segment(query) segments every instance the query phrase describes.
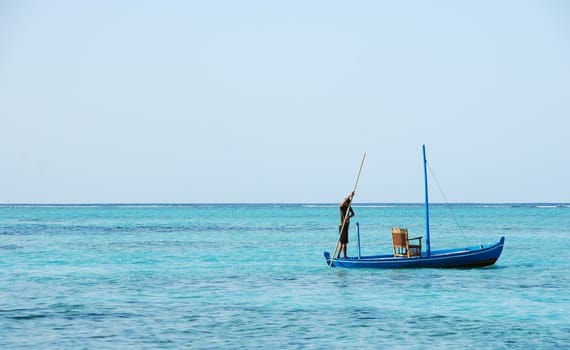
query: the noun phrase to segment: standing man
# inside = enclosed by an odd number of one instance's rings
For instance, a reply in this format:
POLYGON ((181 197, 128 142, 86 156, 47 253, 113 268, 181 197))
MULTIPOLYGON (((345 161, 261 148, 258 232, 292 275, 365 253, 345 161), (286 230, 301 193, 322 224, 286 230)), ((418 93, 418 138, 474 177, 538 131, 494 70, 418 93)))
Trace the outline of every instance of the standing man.
POLYGON ((340 243, 340 248, 338 252, 337 258, 339 258, 342 250, 345 258, 347 258, 348 229, 349 229, 350 218, 354 216, 355 214, 351 206, 351 202, 353 197, 355 193, 354 191, 349 194, 339 206, 340 212, 340 223, 339 227, 340 243))

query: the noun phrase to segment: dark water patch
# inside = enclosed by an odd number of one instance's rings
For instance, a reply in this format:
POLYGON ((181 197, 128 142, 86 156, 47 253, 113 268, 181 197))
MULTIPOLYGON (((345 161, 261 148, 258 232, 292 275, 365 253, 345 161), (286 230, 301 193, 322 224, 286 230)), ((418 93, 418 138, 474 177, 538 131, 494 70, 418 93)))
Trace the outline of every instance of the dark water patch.
POLYGON ((45 314, 28 314, 24 315, 19 315, 8 317, 9 319, 16 320, 33 320, 35 319, 49 317, 49 315, 45 314))
POLYGON ((0 250, 13 250, 23 248, 20 246, 12 244, 7 244, 9 245, 0 245, 0 250))
POLYGON ((295 281, 299 279, 297 277, 289 276, 279 276, 274 278, 275 281, 295 281))
POLYGON ((28 321, 47 318, 56 320, 57 319, 62 319, 74 321, 76 320, 99 321, 110 318, 116 318, 120 319, 136 317, 139 316, 129 312, 115 311, 111 310, 103 311, 93 311, 91 307, 80 305, 71 306, 59 304, 56 304, 45 308, 35 309, 14 309, 0 310, 0 316, 7 319, 17 321, 28 321))
POLYGON ((380 310, 376 309, 355 309, 350 311, 350 316, 357 320, 368 321, 379 320, 384 318, 380 310))
POLYGON ((49 317, 50 315, 49 311, 42 309, 31 309, 19 308, 17 309, 4 309, 0 310, 0 317, 2 317, 11 320, 23 321, 39 319, 49 317))
POLYGON ((95 335, 89 336, 86 338, 100 340, 104 339, 117 338, 118 336, 114 334, 109 334, 105 335, 95 335))

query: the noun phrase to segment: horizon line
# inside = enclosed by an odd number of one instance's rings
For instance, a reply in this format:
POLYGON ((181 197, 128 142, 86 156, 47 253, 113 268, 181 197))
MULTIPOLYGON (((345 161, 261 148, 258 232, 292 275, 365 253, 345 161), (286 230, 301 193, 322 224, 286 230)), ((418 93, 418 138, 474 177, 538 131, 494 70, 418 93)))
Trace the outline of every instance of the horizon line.
MULTIPOLYGON (((0 206, 81 206, 113 205, 120 206, 130 205, 135 206, 154 205, 158 206, 177 205, 181 206, 202 205, 336 205, 339 203, 333 202, 6 202, 0 204, 0 206)), ((531 202, 443 202, 430 202, 429 205, 520 205, 570 205, 570 202, 536 202, 531 202)), ((424 205, 424 202, 353 202, 357 205, 424 205)))

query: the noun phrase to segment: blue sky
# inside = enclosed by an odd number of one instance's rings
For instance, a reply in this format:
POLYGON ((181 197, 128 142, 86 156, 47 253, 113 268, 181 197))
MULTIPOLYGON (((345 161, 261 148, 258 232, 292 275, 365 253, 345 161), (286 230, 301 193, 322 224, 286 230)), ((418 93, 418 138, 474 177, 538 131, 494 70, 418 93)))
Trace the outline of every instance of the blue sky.
MULTIPOLYGON (((426 143, 429 161, 450 202, 570 202, 570 2, 562 1, 46 1, 0 1, 0 159, 2 163, 0 203, 164 202, 338 202, 352 189, 363 152, 368 152, 355 201, 370 202, 422 202, 423 196, 421 145, 426 143)), ((433 201, 442 201, 433 182, 433 201)))

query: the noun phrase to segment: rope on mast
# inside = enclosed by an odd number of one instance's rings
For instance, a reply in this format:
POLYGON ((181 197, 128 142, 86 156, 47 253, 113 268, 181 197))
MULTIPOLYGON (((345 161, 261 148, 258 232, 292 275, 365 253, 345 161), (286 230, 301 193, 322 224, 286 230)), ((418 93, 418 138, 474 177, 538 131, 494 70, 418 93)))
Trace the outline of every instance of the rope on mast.
POLYGON ((435 181, 436 184, 440 192, 444 199, 446 206, 451 213, 452 216, 455 222, 463 236, 464 239, 466 243, 470 243, 469 242, 466 237, 464 227, 459 222, 446 196, 431 166, 430 162, 426 160, 427 165, 431 175, 435 181))

